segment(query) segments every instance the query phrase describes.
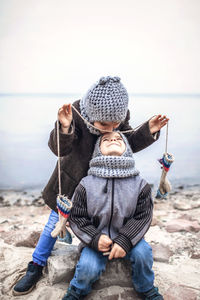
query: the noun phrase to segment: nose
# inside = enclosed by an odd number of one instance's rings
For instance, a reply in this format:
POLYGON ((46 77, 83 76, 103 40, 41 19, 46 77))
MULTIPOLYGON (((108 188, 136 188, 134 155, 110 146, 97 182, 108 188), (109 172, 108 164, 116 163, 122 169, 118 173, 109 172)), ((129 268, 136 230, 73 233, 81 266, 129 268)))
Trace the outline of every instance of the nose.
POLYGON ((116 141, 116 138, 114 137, 110 139, 112 140, 110 141, 116 141))

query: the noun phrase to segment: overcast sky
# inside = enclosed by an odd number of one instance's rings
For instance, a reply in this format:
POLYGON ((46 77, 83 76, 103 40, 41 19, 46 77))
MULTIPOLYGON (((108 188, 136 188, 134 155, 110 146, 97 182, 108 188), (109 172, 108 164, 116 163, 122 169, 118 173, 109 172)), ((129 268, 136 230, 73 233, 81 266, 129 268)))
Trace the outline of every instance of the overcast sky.
POLYGON ((68 93, 72 92, 79 93, 85 92, 100 76, 109 75, 117 75, 121 77, 122 81, 127 88, 129 92, 140 93, 200 93, 200 0, 194 0, 103 0, 99 1, 91 0, 0 0, 0 93, 31 92, 46 93, 68 93))

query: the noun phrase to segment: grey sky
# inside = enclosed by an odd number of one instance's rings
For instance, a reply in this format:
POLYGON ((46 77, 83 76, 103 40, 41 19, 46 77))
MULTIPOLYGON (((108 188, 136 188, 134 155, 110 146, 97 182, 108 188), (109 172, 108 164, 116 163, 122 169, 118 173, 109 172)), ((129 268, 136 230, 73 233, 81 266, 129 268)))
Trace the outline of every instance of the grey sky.
POLYGON ((61 0, 0 0, 0 93, 7 92, 74 92, 81 93, 86 91, 89 86, 101 76, 108 75, 119 75, 129 92, 142 93, 200 93, 200 0, 170 0, 166 1, 158 0, 103 0, 99 1, 91 0, 79 0, 75 1, 61 0))

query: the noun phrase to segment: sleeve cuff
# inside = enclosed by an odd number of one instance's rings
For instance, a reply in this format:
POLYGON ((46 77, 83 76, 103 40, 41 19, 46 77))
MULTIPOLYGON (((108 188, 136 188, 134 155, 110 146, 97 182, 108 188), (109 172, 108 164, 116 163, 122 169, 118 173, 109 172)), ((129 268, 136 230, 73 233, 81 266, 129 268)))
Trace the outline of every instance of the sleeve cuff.
POLYGON ((114 240, 115 244, 116 243, 123 248, 126 252, 127 253, 131 250, 132 246, 132 244, 130 240, 125 235, 121 234, 119 234, 114 240))
POLYGON ((153 133, 152 135, 155 141, 159 138, 160 134, 160 131, 153 133))
POLYGON ((90 247, 95 250, 98 251, 98 242, 100 237, 102 233, 101 232, 99 233, 93 238, 91 242, 90 247))
POLYGON ((62 132, 61 126, 62 127, 61 123, 59 121, 59 129, 60 135, 64 135, 64 136, 68 135, 72 135, 74 133, 75 123, 74 125, 74 121, 73 119, 71 123, 67 134, 62 132))

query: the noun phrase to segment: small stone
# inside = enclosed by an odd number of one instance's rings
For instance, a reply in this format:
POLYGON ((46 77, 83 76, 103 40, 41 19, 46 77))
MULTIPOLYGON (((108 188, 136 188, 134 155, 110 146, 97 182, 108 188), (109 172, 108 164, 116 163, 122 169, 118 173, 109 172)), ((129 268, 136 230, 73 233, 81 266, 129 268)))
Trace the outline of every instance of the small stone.
POLYGON ((174 232, 179 232, 183 231, 190 232, 199 232, 200 230, 200 226, 197 221, 191 221, 183 219, 173 219, 175 220, 171 220, 166 227, 166 230, 171 233, 174 232))
POLYGON ((168 263, 169 262, 169 258, 173 255, 173 253, 168 246, 166 246, 161 244, 157 244, 155 245, 151 245, 152 247, 154 260, 160 262, 164 262, 168 263))
POLYGON ((200 249, 192 249, 191 252, 191 258, 194 259, 200 259, 200 249))
POLYGON ((197 293, 194 291, 183 286, 177 285, 173 285, 165 292, 164 297, 165 300, 197 300, 197 293))
POLYGON ((37 206, 38 207, 46 205, 45 204, 45 203, 43 199, 44 198, 38 197, 40 198, 37 198, 32 201, 32 205, 37 206))
POLYGON ((180 210, 190 210, 191 209, 191 205, 187 203, 183 203, 182 201, 176 201, 173 205, 174 208, 180 210))
POLYGON ((183 185, 179 185, 181 186, 176 187, 181 190, 185 188, 184 187, 183 185))
POLYGON ((27 238, 27 239, 22 240, 16 243, 15 246, 18 247, 23 246, 21 247, 26 247, 35 248, 40 237, 41 232, 39 232, 35 231, 31 233, 27 238))

